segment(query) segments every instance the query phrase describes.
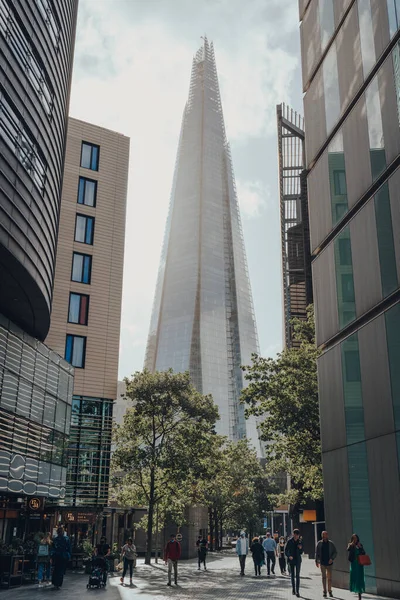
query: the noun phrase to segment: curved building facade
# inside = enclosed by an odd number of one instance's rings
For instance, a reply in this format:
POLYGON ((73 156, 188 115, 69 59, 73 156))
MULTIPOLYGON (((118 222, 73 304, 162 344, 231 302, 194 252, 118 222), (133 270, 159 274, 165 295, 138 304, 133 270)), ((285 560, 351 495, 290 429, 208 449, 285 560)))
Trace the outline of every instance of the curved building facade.
POLYGON ((49 328, 65 145, 78 0, 0 0, 0 312, 32 336, 44 340, 49 328))

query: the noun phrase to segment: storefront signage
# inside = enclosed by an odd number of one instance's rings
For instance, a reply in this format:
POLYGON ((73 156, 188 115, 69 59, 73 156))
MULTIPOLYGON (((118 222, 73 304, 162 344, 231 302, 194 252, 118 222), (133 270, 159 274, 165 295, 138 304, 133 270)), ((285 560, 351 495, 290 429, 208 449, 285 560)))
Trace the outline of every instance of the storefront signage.
POLYGON ((67 523, 94 523, 96 519, 96 513, 82 512, 65 512, 64 515, 64 521, 67 523))
POLYGON ((35 497, 31 497, 33 498, 29 498, 28 503, 28 509, 35 512, 41 510, 43 506, 43 499, 35 497))

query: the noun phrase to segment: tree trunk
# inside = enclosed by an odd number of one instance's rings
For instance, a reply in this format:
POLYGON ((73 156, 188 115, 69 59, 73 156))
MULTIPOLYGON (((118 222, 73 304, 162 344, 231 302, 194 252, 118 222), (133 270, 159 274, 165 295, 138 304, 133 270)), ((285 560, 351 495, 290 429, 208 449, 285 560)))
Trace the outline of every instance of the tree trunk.
POLYGON ((220 545, 221 551, 223 548, 223 521, 221 516, 219 520, 220 532, 220 545))
POLYGON ((216 551, 219 551, 220 550, 219 541, 219 531, 218 514, 216 506, 214 509, 214 513, 215 533, 215 547, 216 551))
POLYGON ((147 536, 147 544, 145 560, 145 564, 149 565, 151 564, 152 546, 152 533, 153 527, 154 507, 155 485, 155 476, 154 469, 151 470, 149 500, 148 513, 147 536))
POLYGON ((213 507, 211 505, 209 508, 209 529, 210 541, 209 548, 211 552, 214 550, 214 545, 213 541, 214 533, 213 511, 213 507))

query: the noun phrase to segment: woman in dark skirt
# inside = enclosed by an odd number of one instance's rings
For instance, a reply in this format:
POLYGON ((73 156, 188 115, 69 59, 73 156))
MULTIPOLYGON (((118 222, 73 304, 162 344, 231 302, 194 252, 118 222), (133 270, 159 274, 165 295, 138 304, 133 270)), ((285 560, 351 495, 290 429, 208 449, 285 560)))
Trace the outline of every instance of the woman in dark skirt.
POLYGON ((364 566, 359 563, 358 557, 365 554, 365 551, 361 543, 357 534, 353 534, 347 548, 348 554, 348 558, 350 562, 350 584, 349 588, 351 592, 357 593, 359 600, 362 598, 362 593, 365 593, 365 585, 364 566))
POLYGON ((285 539, 286 538, 282 537, 279 539, 278 548, 277 546, 279 558, 279 564, 282 576, 286 574, 286 568, 285 547, 285 539))
POLYGON ((263 547, 259 542, 259 538, 255 537, 252 541, 252 546, 251 544, 250 550, 252 553, 255 571, 255 575, 256 577, 261 575, 261 567, 264 562, 264 551, 263 547))

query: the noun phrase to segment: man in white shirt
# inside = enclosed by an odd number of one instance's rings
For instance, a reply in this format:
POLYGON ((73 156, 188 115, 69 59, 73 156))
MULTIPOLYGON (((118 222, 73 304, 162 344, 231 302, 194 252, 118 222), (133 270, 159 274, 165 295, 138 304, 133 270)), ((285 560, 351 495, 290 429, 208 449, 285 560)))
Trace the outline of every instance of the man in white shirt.
POLYGON ((239 558, 240 565, 241 571, 240 575, 243 576, 245 575, 245 567, 246 557, 248 553, 249 548, 248 539, 247 539, 244 531, 241 531, 240 536, 236 543, 236 552, 239 558))
POLYGON ((277 550, 277 546, 275 540, 271 537, 271 533, 267 531, 266 538, 263 543, 263 547, 266 554, 267 562, 267 575, 269 578, 271 570, 273 575, 274 573, 275 566, 277 550))

